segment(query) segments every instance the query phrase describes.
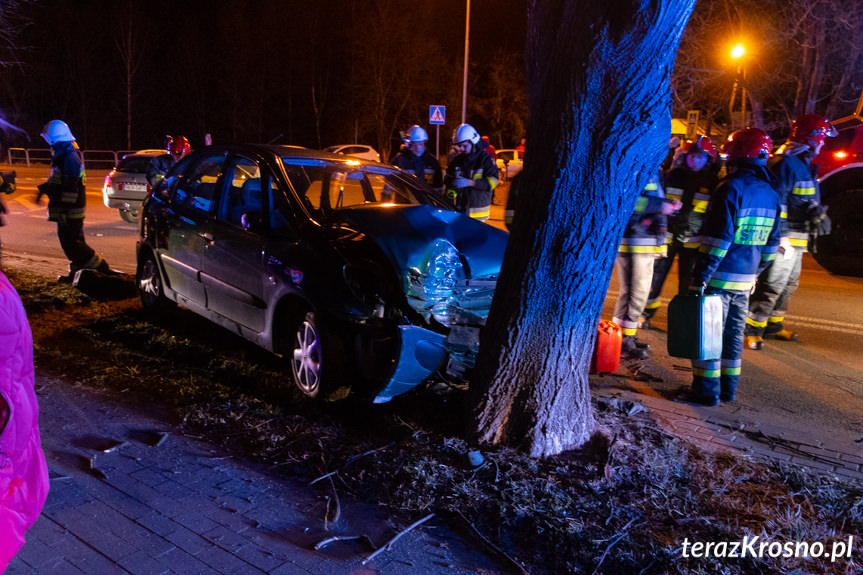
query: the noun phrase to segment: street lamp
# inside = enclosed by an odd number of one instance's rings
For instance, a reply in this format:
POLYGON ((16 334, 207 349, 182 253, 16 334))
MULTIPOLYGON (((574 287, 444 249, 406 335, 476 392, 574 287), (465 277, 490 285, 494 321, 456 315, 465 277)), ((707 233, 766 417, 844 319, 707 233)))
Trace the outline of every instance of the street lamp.
POLYGON ((463 95, 461 115, 461 122, 463 125, 466 121, 466 112, 467 90, 468 75, 469 53, 469 35, 470 13, 470 0, 467 0, 466 9, 465 45, 464 56, 463 85, 463 95))
POLYGON ((729 114, 732 124, 732 128, 736 127, 734 120, 733 110, 738 86, 740 83, 741 91, 741 122, 744 129, 746 124, 746 101, 745 78, 745 66, 742 58, 746 55, 746 48, 741 42, 732 47, 730 54, 732 60, 739 62, 737 68, 737 74, 734 82, 729 105, 729 114))

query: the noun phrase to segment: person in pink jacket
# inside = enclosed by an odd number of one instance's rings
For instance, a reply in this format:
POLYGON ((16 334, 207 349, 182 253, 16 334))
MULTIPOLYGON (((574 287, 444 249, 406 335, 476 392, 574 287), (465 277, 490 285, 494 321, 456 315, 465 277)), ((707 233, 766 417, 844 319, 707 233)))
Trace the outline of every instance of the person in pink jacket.
POLYGON ((34 369, 32 336, 24 308, 16 291, 4 274, 0 270, 0 573, 2 573, 23 544, 25 531, 34 524, 40 514, 49 490, 48 472, 41 446, 38 425, 38 406, 34 386, 34 369))

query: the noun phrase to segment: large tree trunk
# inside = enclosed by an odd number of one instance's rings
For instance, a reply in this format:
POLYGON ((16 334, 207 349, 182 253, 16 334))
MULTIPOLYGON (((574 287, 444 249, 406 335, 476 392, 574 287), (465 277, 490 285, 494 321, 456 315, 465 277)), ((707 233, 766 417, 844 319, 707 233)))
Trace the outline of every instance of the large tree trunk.
POLYGON ((594 429, 587 375, 597 326, 620 237, 639 193, 663 159, 670 134, 670 75, 677 48, 695 0, 592 1, 529 0, 527 66, 530 112, 527 159, 512 233, 483 339, 470 397, 474 436, 480 441, 514 446, 534 456, 550 456, 585 443, 594 429))

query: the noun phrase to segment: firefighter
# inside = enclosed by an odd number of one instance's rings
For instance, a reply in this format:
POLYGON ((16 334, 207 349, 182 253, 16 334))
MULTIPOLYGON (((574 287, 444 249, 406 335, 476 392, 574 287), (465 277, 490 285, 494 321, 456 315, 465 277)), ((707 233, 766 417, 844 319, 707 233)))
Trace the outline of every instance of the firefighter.
POLYGON ((146 176, 148 182, 152 188, 155 188, 174 164, 191 151, 190 143, 183 135, 176 138, 168 138, 166 145, 166 153, 154 157, 150 162, 147 169, 146 176))
POLYGON ((49 197, 48 220, 57 223, 57 234, 62 248, 69 261, 69 274, 58 278, 61 283, 71 283, 76 272, 83 269, 94 269, 101 272, 109 272, 109 266, 102 256, 98 254, 86 243, 83 231, 86 199, 85 189, 86 177, 82 154, 67 124, 59 120, 52 120, 45 125, 41 135, 50 146, 52 153, 51 172, 48 181, 38 186, 37 204, 44 194, 49 197))
POLYGON ((401 169, 411 173, 428 184, 439 193, 443 193, 443 178, 441 166, 436 158, 425 149, 428 138, 427 131, 418 125, 413 125, 407 131, 404 139, 405 147, 392 159, 392 164, 401 169))
POLYGON ((711 140, 705 136, 699 136, 684 147, 682 165, 672 168, 665 177, 665 192, 667 198, 680 200, 682 204, 681 210, 669 218, 668 231, 666 235, 667 255, 655 261, 651 286, 640 327, 647 330, 650 326, 650 320, 661 306, 660 297, 661 291, 674 259, 678 257, 678 294, 686 294, 690 281, 690 275, 699 247, 698 235, 710 197, 710 193, 718 183, 716 166, 717 152, 711 140))
POLYGON ((723 328, 721 357, 693 361, 692 400, 712 407, 721 401, 734 401, 738 386, 750 290, 758 274, 774 261, 780 242, 780 220, 781 208, 779 197, 770 184, 770 176, 764 168, 771 149, 771 137, 761 130, 750 128, 731 133, 725 145, 729 175, 720 182, 704 215, 699 252, 692 274, 689 293, 716 294, 722 299, 723 328))
POLYGON ((458 153, 448 165, 444 181, 446 188, 446 195, 454 200, 458 210, 477 220, 484 221, 489 220, 493 192, 499 181, 499 173, 496 163, 485 150, 485 141, 481 139, 477 131, 470 124, 462 124, 456 128, 453 137, 453 144, 458 153))
POLYGON ((651 283, 654 261, 665 253, 665 236, 667 216, 681 207, 680 201, 665 198, 657 176, 653 176, 640 195, 623 234, 615 264, 619 280, 619 296, 615 306, 613 320, 622 330, 622 338, 621 357, 625 359, 645 359, 648 355, 649 345, 638 341, 637 332, 639 318, 644 309, 651 283))
POLYGON ((755 291, 750 299, 745 342, 747 349, 760 350, 764 345, 764 337, 788 341, 798 341, 798 333, 784 328, 784 319, 791 297, 798 287, 803 255, 808 250, 809 234, 828 222, 825 209, 821 205, 815 167, 810 163, 819 153, 827 137, 835 137, 838 133, 826 118, 813 114, 806 114, 799 117, 793 122, 788 141, 779 148, 767 166, 773 176, 773 184, 779 195, 783 209, 781 246, 775 262, 759 278, 755 291))

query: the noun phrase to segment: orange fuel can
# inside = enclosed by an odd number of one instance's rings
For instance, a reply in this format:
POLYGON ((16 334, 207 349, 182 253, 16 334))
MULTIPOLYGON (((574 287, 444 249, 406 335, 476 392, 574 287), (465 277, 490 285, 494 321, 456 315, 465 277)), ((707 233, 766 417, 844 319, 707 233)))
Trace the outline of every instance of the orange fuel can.
POLYGON ((622 329, 616 324, 609 320, 600 320, 598 326, 598 332, 594 351, 590 369, 590 373, 614 373, 618 369, 620 362, 622 339, 622 329))

